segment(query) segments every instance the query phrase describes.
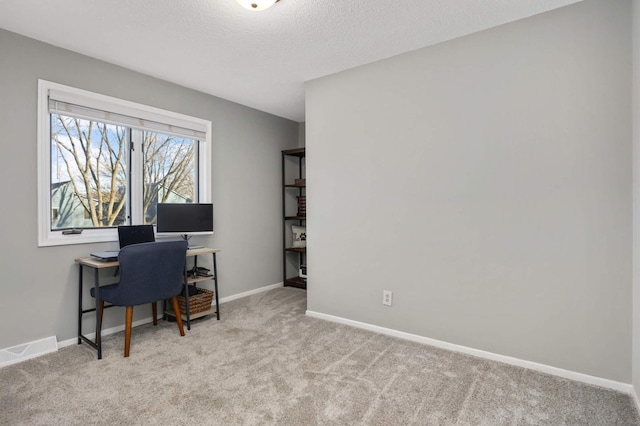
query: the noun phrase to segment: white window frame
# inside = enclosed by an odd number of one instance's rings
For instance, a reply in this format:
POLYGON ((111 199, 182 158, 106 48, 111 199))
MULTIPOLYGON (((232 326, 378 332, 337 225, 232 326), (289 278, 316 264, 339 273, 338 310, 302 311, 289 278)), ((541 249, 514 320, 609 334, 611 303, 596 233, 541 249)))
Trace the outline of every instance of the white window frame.
MULTIPOLYGON (((38 85, 37 143, 38 199, 38 247, 117 241, 117 228, 91 229, 84 229, 82 233, 63 235, 62 230, 56 231, 51 229, 51 122, 49 110, 49 95, 54 92, 56 96, 76 105, 138 118, 142 120, 198 130, 206 134, 205 139, 199 139, 198 154, 198 201, 202 203, 212 203, 211 190, 212 164, 211 121, 157 108, 96 93, 40 79, 38 85)), ((142 220, 142 212, 131 217, 131 224, 140 224, 142 220)), ((131 207, 137 203, 142 205, 141 197, 131 196, 131 207)))

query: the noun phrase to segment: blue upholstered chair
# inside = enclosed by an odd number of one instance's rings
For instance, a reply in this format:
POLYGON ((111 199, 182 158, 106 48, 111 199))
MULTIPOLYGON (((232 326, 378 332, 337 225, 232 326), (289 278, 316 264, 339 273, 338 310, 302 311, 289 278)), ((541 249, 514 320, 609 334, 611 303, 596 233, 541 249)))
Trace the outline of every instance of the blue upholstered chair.
MULTIPOLYGON (((134 306, 153 303, 153 323, 157 326, 157 301, 170 299, 175 313, 180 335, 185 336, 176 296, 181 292, 183 280, 187 247, 188 243, 184 241, 171 241, 167 242, 152 242, 129 245, 121 249, 119 253, 120 279, 118 283, 99 287, 99 317, 103 316, 105 301, 115 306, 126 306, 125 339, 124 357, 129 357, 133 311, 134 306)), ((95 298, 95 289, 91 288, 91 295, 95 298)))

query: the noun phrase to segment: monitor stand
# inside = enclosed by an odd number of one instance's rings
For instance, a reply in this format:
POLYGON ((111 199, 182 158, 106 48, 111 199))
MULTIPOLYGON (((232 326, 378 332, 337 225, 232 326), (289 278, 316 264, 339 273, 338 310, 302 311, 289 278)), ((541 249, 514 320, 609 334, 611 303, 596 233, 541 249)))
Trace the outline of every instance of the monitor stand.
MULTIPOLYGON (((188 250, 199 249, 205 248, 203 247, 205 246, 198 245, 188 245, 188 250)), ((188 234, 184 234, 180 236, 189 243, 191 236, 187 235, 188 234)))

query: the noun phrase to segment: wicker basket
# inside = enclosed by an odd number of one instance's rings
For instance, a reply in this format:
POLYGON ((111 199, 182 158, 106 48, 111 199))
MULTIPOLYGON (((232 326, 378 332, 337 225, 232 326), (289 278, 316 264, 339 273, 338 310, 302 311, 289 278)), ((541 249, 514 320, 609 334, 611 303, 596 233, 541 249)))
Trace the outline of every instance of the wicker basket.
MULTIPOLYGON (((208 310, 211 306, 214 293, 213 291, 201 288, 196 288, 197 292, 189 297, 189 306, 191 315, 208 310)), ((183 295, 176 296, 181 314, 186 315, 186 301, 183 295)))

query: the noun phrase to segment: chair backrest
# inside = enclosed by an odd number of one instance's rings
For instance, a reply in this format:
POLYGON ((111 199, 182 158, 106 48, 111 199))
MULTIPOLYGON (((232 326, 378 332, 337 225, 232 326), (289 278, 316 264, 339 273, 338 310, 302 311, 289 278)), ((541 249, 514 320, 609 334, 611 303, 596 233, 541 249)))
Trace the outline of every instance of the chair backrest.
POLYGON ((153 225, 132 225, 130 226, 118 226, 118 232, 120 248, 133 244, 150 242, 154 242, 155 240, 153 225))
POLYGON ((119 253, 120 281, 110 300, 113 304, 121 306, 135 306, 174 297, 180 293, 183 281, 188 241, 181 241, 166 241, 135 244, 123 247, 119 253))

